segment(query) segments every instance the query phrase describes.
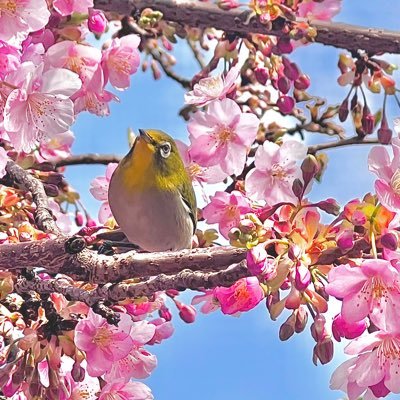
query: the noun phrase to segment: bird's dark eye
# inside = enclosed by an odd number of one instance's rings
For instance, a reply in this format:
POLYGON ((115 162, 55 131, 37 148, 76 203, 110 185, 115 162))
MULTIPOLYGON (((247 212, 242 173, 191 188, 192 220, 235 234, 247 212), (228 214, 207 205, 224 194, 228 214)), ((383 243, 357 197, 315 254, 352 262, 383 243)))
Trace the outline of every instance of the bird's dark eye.
POLYGON ((160 153, 163 158, 168 158, 171 152, 171 144, 168 142, 164 142, 160 147, 160 153))

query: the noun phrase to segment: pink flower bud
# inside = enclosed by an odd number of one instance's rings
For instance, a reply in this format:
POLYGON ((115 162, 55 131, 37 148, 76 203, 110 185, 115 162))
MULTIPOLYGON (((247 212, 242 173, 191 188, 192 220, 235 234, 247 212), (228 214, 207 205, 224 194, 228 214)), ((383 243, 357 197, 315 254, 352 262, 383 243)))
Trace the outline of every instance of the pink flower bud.
POLYGON ((298 333, 302 332, 305 328, 307 324, 308 318, 308 313, 306 308, 304 307, 299 307, 298 309, 294 311, 296 317, 295 328, 295 332, 298 333))
POLYGON ((277 106, 280 112, 285 115, 291 113, 295 105, 295 101, 292 97, 284 95, 282 96, 280 96, 277 101, 277 106))
POLYGON ((333 320, 332 327, 332 332, 334 337, 336 341, 340 342, 342 337, 349 339, 353 339, 358 337, 366 330, 367 326, 366 319, 352 323, 346 321, 341 314, 337 314, 333 320))
POLYGON ((381 236, 381 245, 389 250, 396 251, 398 246, 398 241, 397 237, 394 233, 390 232, 388 232, 381 236))
POLYGON ((386 128, 380 127, 377 132, 378 136, 379 143, 384 144, 389 144, 391 141, 393 133, 391 129, 390 128, 386 128))
POLYGON ((174 297, 179 295, 181 293, 178 290, 174 289, 168 289, 166 292, 166 293, 168 296, 173 298, 174 297))
POLYGON ((311 281, 311 275, 309 270, 304 264, 300 264, 296 269, 295 274, 295 285, 298 290, 301 291, 305 290, 309 285, 311 281))
POLYGON ((310 83, 310 78, 308 75, 302 74, 301 74, 294 83, 295 88, 299 90, 305 90, 309 88, 311 81, 310 83))
POLYGON ((318 342, 322 341, 324 339, 329 336, 328 332, 326 330, 325 323, 326 325, 326 320, 324 316, 320 314, 315 317, 315 318, 310 328, 311 334, 315 341, 318 342))
POLYGON ((172 319, 172 313, 170 311, 166 306, 162 306, 159 310, 158 313, 160 317, 167 321, 171 321, 172 319))
POLYGON ((370 134, 373 132, 374 128, 375 118, 373 114, 371 114, 371 113, 368 106, 364 106, 363 108, 362 121, 361 119, 362 125, 362 127, 365 134, 370 134))
POLYGON ((316 206, 327 213, 333 215, 338 215, 340 211, 340 206, 336 200, 332 198, 329 198, 325 200, 317 203, 316 202, 316 206))
POLYGON ((320 167, 319 163, 315 157, 315 156, 309 154, 306 157, 303 161, 301 165, 302 174, 303 178, 304 184, 307 188, 307 186, 314 177, 319 171, 320 167))
POLYGON ((105 32, 107 25, 107 20, 102 10, 96 10, 91 8, 89 10, 88 27, 90 31, 96 34, 101 34, 105 32))
POLYGON ((196 315, 196 310, 193 306, 184 304, 176 300, 175 299, 175 303, 179 311, 179 315, 182 320, 187 323, 192 323, 195 321, 196 315))
POLYGON ((279 337, 281 341, 285 341, 289 339, 295 332, 295 317, 293 312, 288 318, 281 326, 279 332, 279 337))
POLYGON ((285 76, 292 81, 296 81, 299 77, 300 75, 300 71, 297 65, 298 64, 293 63, 288 59, 286 57, 282 57, 282 61, 284 66, 284 70, 283 71, 285 76))
POLYGON ((313 361, 316 366, 317 364, 317 360, 319 360, 322 364, 326 364, 330 362, 332 360, 334 351, 333 343, 331 339, 329 338, 323 340, 323 341, 316 344, 313 351, 313 361))
POLYGON ((216 3, 218 7, 224 10, 228 10, 236 8, 240 6, 240 3, 236 0, 217 0, 217 3, 216 3))
POLYGON ((265 262, 267 258, 267 253, 265 249, 265 244, 261 244, 256 246, 247 252, 246 258, 247 262, 247 267, 251 274, 256 276, 262 274, 265 269, 265 262))
POLYGON ((350 110, 354 110, 356 107, 358 103, 358 97, 357 92, 355 92, 351 100, 350 105, 350 110))
POLYGON ((90 216, 87 216, 86 225, 86 227, 93 228, 91 227, 96 227, 97 225, 97 224, 93 219, 92 220, 90 216))
POLYGON ((356 226, 362 226, 367 222, 367 218, 363 211, 359 211, 361 210, 356 210, 351 217, 351 222, 356 226))
POLYGON ((293 46, 292 46, 290 38, 283 36, 278 39, 277 48, 278 52, 281 54, 288 54, 292 52, 293 50, 293 46))
POLYGON ((283 94, 287 94, 289 92, 291 85, 290 80, 284 76, 280 76, 277 82, 278 91, 279 89, 283 94))
POLYGON ((338 111, 338 116, 340 121, 343 122, 346 120, 349 114, 349 108, 348 99, 346 98, 341 104, 338 111))
POLYGON ((349 229, 346 229, 339 233, 337 237, 336 236, 336 241, 339 248, 343 251, 347 251, 353 248, 354 244, 353 235, 353 231, 349 229))
POLYGON ((72 369, 71 374, 72 377, 75 382, 81 382, 84 380, 85 376, 85 370, 79 363, 75 362, 72 369))
POLYGON ((255 67, 254 73, 257 80, 257 81, 263 85, 265 85, 269 77, 269 74, 267 68, 263 67, 257 67, 256 69, 255 67))
POLYGON ((161 39, 163 46, 167 51, 172 51, 173 49, 172 43, 164 36, 162 36, 161 39))
POLYGON ((293 182, 292 186, 292 190, 295 196, 299 199, 301 199, 303 195, 304 190, 304 186, 302 181, 300 179, 296 178, 293 182))
POLYGON ((84 217, 82 213, 78 211, 77 211, 75 215, 75 223, 78 227, 83 226, 84 221, 84 217))

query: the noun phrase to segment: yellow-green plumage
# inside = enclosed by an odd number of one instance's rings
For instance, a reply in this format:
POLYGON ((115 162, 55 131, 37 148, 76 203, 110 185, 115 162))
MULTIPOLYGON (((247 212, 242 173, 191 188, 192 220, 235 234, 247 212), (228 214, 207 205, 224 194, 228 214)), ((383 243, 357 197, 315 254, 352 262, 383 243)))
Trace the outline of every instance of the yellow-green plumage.
POLYGON ((170 136, 160 130, 140 130, 141 134, 136 140, 130 151, 119 164, 111 179, 109 193, 109 201, 112 212, 122 230, 130 241, 149 251, 177 250, 191 247, 191 238, 196 226, 196 199, 189 175, 187 173, 175 142, 170 136))

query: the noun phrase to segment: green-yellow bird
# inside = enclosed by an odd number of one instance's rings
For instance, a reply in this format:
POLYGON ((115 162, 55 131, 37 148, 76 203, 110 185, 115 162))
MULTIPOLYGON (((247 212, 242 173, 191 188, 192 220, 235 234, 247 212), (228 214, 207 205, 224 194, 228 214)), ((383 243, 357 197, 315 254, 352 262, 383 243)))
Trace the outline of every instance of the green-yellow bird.
POLYGON ((196 200, 190 177, 186 170, 175 142, 169 135, 159 130, 147 130, 139 129, 140 134, 136 139, 128 154, 121 160, 111 179, 109 189, 109 203, 113 214, 119 226, 130 242, 149 252, 176 250, 191 248, 192 239, 196 226, 196 200))

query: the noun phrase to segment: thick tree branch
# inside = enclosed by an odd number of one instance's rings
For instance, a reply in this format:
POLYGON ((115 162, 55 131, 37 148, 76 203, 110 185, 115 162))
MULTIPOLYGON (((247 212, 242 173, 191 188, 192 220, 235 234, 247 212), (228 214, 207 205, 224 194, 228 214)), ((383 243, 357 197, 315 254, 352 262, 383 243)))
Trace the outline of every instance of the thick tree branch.
POLYGON ((48 199, 41 182, 29 173, 12 161, 8 161, 6 168, 6 171, 14 182, 22 185, 24 189, 32 193, 32 197, 36 205, 35 220, 40 229, 47 233, 52 233, 58 235, 62 235, 54 219, 48 203, 48 199))
POLYGON ((23 268, 30 268, 41 267, 51 274, 61 273, 79 280, 89 280, 94 283, 104 284, 110 282, 115 282, 130 278, 154 276, 160 274, 175 274, 185 269, 190 269, 194 271, 216 271, 224 269, 231 265, 242 261, 245 257, 246 249, 219 246, 210 248, 203 248, 173 252, 151 253, 138 253, 134 251, 110 256, 101 255, 94 251, 88 249, 84 249, 76 254, 67 253, 70 240, 61 238, 59 239, 28 242, 13 244, 6 244, 0 245, 0 265, 2 269, 13 270, 23 268))
MULTIPOLYGON (((267 31, 266 26, 254 18, 247 24, 249 11, 244 11, 240 8, 228 11, 224 11, 212 3, 195 1, 161 0, 94 0, 94 7, 128 16, 133 12, 142 10, 146 8, 162 11, 165 20, 202 28, 211 27, 244 37, 249 33, 258 33, 281 36, 283 32, 279 29, 267 31)), ((381 29, 375 29, 345 24, 320 21, 313 21, 310 25, 317 30, 316 42, 335 47, 355 51, 361 49, 373 54, 390 53, 400 53, 400 33, 381 29)))
POLYGON ((41 294, 47 294, 55 292, 63 294, 69 300, 85 302, 88 306, 92 306, 101 300, 107 300, 113 302, 119 301, 128 298, 135 298, 143 296, 149 296, 157 292, 172 289, 182 290, 183 289, 192 289, 213 288, 219 286, 230 286, 239 279, 250 275, 245 262, 243 262, 232 266, 225 270, 207 273, 185 269, 175 275, 171 275, 160 274, 147 280, 137 283, 126 283, 108 284, 89 291, 73 286, 66 278, 44 280, 38 279, 28 280, 25 278, 20 278, 16 285, 16 291, 19 293, 26 293, 29 289, 41 294))

